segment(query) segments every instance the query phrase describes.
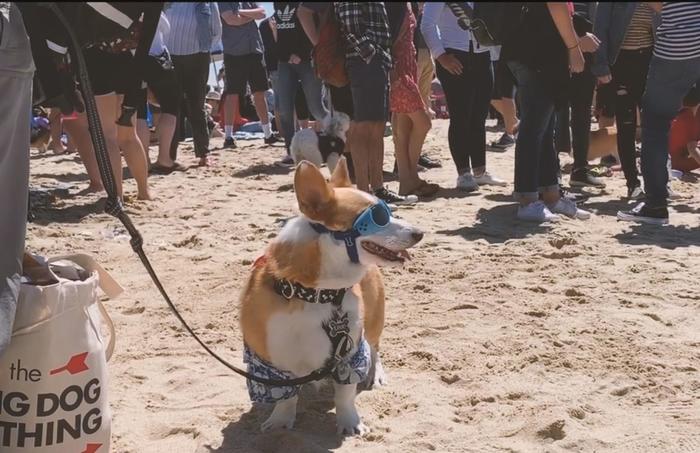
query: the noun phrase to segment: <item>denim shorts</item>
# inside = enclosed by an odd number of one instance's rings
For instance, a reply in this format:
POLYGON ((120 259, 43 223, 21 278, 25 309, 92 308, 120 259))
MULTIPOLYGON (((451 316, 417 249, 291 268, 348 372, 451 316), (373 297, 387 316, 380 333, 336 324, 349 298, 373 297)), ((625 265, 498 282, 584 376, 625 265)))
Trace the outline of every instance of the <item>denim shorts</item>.
POLYGON ((388 115, 388 71, 384 65, 380 55, 375 55, 368 64, 358 58, 349 58, 346 63, 351 88, 354 113, 353 120, 358 122, 365 121, 385 122, 388 115))

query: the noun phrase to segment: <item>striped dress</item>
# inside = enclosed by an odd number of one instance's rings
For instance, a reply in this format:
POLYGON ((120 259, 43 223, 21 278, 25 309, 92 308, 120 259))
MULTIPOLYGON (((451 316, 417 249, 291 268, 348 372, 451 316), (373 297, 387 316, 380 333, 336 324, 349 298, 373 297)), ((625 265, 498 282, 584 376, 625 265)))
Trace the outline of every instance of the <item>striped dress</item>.
POLYGON ((700 57, 700 2, 664 2, 662 10, 662 21, 657 31, 657 39, 654 51, 656 57, 669 60, 686 60, 700 57))

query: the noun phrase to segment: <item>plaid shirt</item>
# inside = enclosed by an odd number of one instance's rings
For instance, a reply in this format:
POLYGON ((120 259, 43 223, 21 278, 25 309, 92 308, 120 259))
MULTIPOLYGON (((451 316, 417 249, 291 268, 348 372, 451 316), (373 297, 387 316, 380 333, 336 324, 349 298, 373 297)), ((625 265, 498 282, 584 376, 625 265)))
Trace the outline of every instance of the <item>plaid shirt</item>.
POLYGON ((390 49, 391 43, 387 15, 383 2, 334 2, 335 10, 343 30, 346 43, 346 58, 361 58, 368 64, 377 53, 382 60, 386 68, 390 68, 392 64, 390 49))

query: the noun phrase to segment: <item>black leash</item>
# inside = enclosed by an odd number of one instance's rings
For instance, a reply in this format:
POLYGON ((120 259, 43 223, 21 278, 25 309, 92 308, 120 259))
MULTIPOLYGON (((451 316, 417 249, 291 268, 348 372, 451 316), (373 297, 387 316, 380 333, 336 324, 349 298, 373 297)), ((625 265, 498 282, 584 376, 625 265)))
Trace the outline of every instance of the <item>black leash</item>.
POLYGON ((210 347, 201 340, 181 315, 171 300, 150 263, 143 249, 143 238, 123 208, 117 195, 114 177, 110 163, 104 135, 101 125, 97 108, 89 78, 82 49, 72 27, 54 1, 45 4, 57 17, 66 30, 71 42, 70 51, 76 62, 81 93, 85 104, 90 135, 95 151, 102 181, 108 196, 106 205, 105 212, 119 219, 131 236, 130 243, 132 248, 139 258, 170 309, 186 330, 205 351, 230 370, 246 378, 266 385, 278 387, 285 386, 296 386, 320 380, 330 375, 337 365, 337 361, 332 360, 323 368, 303 377, 287 380, 266 379, 255 376, 233 365, 213 351, 210 347))

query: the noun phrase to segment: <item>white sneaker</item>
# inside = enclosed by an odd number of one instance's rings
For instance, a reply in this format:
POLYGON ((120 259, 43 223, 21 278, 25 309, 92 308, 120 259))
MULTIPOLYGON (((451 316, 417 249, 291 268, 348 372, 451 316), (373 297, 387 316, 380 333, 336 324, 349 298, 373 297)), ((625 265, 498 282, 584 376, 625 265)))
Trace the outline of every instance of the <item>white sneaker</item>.
POLYGON ((456 188, 462 190, 466 192, 471 192, 479 190, 479 185, 471 173, 465 173, 457 177, 456 188))
POLYGON ((518 206, 517 217, 520 220, 536 222, 541 223, 543 222, 558 221, 560 216, 552 213, 542 201, 536 201, 524 206, 518 206))
POLYGON ((631 200, 641 200, 645 198, 645 194, 641 186, 637 186, 633 189, 628 189, 628 196, 627 198, 631 200))
POLYGON ((550 207, 551 212, 558 214, 562 214, 568 217, 577 219, 582 220, 586 220, 591 217, 591 213, 587 211, 577 208, 576 203, 566 198, 560 198, 558 202, 553 206, 550 207))
POLYGON ((478 185, 485 185, 506 186, 507 182, 499 178, 492 176, 489 172, 485 172, 479 176, 475 176, 474 179, 478 185))

